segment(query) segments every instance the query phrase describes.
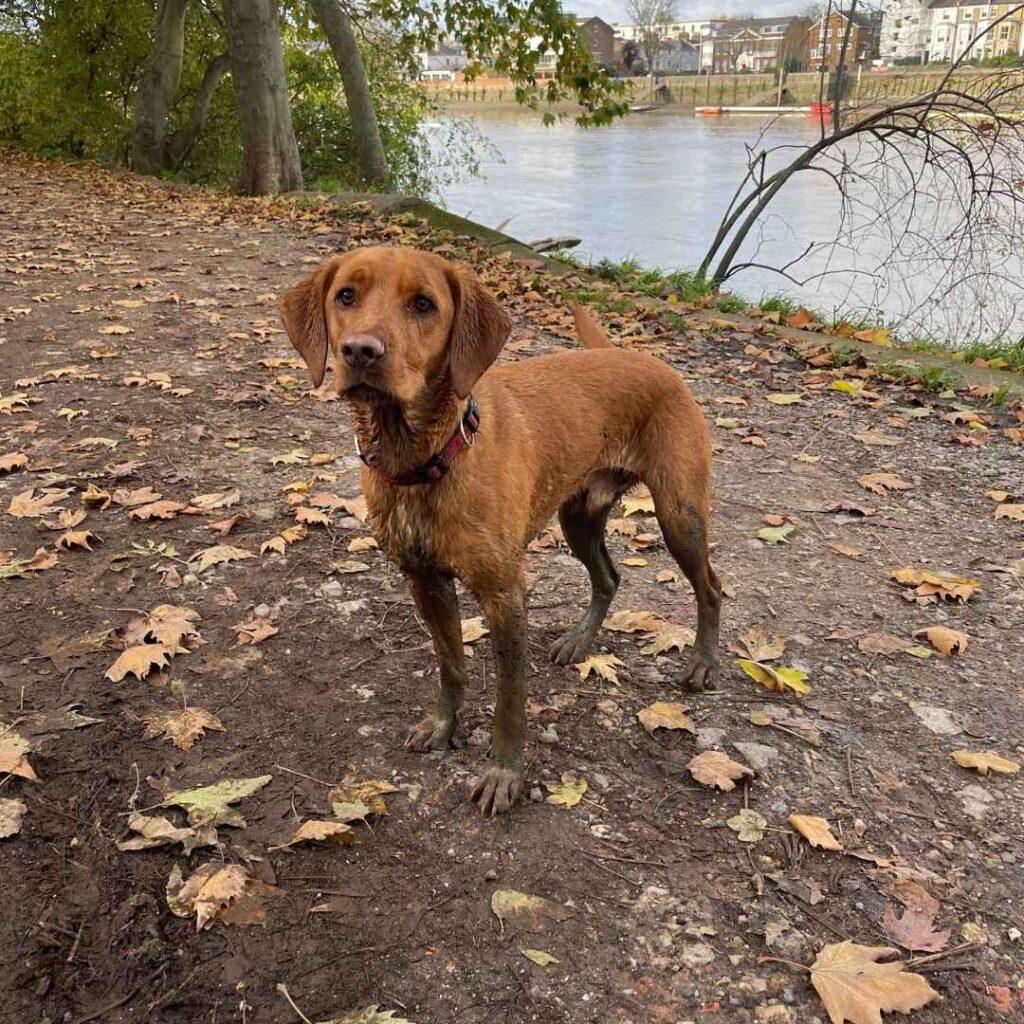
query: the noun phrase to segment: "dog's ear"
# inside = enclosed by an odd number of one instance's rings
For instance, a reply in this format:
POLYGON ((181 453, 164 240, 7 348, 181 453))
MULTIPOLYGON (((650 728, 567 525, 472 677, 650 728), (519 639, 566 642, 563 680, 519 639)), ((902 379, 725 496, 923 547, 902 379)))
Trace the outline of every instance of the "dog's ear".
POLYGON ((307 365, 314 387, 319 387, 325 375, 328 341, 328 331, 325 307, 326 292, 337 265, 337 259, 331 259, 305 278, 282 298, 278 304, 289 339, 307 365))
POLYGON ((511 330, 511 321, 492 294, 484 287, 472 271, 463 267, 451 267, 446 270, 455 307, 449 340, 448 357, 452 388, 460 399, 466 398, 479 378, 496 359, 511 330))

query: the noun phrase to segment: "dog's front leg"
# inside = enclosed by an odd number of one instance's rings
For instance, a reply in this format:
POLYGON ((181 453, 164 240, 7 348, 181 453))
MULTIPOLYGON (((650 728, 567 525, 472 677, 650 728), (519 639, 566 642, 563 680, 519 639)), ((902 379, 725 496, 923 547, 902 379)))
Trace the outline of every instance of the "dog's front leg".
POLYGON ((418 571, 406 573, 412 596, 432 638, 440 672, 440 691, 433 710, 415 726, 405 742, 405 749, 412 751, 442 750, 449 746, 456 727, 457 715, 461 705, 467 676, 457 596, 453 577, 439 573, 418 571))
POLYGON ((496 664, 497 686, 492 736, 491 755, 495 763, 471 785, 470 798, 478 804, 482 814, 494 816, 509 810, 518 798, 522 786, 523 752, 526 724, 525 700, 526 628, 526 600, 524 583, 519 579, 514 585, 496 590, 475 590, 476 594, 491 632, 492 647, 496 664))

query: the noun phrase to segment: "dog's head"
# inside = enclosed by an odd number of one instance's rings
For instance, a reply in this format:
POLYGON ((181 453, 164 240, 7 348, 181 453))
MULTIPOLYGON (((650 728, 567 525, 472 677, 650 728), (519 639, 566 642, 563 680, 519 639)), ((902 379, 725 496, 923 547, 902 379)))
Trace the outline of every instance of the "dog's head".
POLYGON ((471 270, 456 266, 431 253, 396 247, 360 248, 327 261, 284 296, 279 305, 290 340, 306 363, 315 387, 324 379, 328 346, 334 355, 334 384, 339 395, 363 401, 408 405, 427 387, 448 386, 460 398, 465 398, 484 371, 495 361, 510 329, 509 318, 471 270))

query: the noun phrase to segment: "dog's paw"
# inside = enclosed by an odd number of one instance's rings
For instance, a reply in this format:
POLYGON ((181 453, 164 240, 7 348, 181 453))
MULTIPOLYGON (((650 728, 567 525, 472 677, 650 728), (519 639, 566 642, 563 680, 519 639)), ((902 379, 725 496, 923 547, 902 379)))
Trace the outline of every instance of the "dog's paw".
POLYGON ((710 656, 698 650, 694 650, 683 671, 682 678, 682 683, 685 688, 695 691, 712 690, 717 689, 717 679, 719 671, 719 660, 717 656, 710 656))
POLYGON ((586 658, 592 647, 596 634, 575 627, 553 643, 549 649, 549 657, 552 662, 562 666, 581 662, 586 658))
POLYGON ((476 803, 482 815, 492 817, 510 810, 520 795, 522 783, 522 769, 496 765, 489 768, 470 785, 469 799, 476 803))
POLYGON ((451 746, 451 742, 456 726, 455 716, 445 716, 432 713, 419 722, 411 731, 404 743, 404 749, 409 752, 424 752, 446 750, 451 746))

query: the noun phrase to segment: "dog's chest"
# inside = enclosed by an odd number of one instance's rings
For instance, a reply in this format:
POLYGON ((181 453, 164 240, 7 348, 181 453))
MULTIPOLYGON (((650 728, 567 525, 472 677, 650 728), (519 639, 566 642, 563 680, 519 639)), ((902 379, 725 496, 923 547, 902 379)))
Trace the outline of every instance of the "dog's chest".
POLYGON ((403 500, 381 502, 376 508, 371 503, 370 510, 377 538, 392 559, 402 568, 409 571, 428 570, 452 571, 451 558, 444 542, 445 534, 439 514, 430 501, 416 494, 403 500))

